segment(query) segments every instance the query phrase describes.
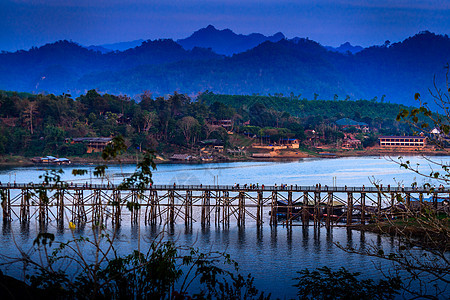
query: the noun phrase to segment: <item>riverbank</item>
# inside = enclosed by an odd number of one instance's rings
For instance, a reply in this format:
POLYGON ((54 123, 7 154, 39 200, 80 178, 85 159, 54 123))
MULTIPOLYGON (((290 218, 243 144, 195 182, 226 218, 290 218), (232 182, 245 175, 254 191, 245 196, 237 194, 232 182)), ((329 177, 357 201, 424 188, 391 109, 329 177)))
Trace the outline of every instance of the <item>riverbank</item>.
MULTIPOLYGON (((270 155, 260 156, 253 157, 251 152, 244 156, 235 157, 231 156, 226 156, 214 157, 210 160, 206 161, 187 161, 173 160, 169 159, 170 155, 156 155, 155 164, 170 163, 208 163, 260 161, 273 161, 291 159, 316 158, 362 157, 367 156, 434 156, 448 156, 450 153, 444 150, 439 149, 409 150, 395 150, 397 151, 375 147, 362 150, 351 149, 347 150, 329 148, 317 149, 313 150, 307 149, 302 149, 278 151, 270 152, 270 155)), ((121 163, 126 164, 135 164, 140 160, 141 156, 127 154, 119 157, 120 161, 116 160, 109 162, 105 162, 102 158, 100 154, 93 154, 79 157, 68 157, 73 164, 117 164, 121 163)), ((28 166, 37 165, 31 161, 31 157, 5 155, 0 157, 0 166, 5 167, 28 166)))

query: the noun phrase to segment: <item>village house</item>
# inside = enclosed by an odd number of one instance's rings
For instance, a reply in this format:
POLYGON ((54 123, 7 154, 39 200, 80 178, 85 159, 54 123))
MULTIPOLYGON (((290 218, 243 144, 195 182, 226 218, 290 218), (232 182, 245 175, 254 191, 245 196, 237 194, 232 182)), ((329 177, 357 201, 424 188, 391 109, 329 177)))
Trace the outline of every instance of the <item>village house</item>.
POLYGON ((85 137, 83 138, 76 138, 66 139, 66 142, 73 144, 84 143, 87 147, 87 153, 91 153, 102 152, 109 143, 111 143, 112 139, 113 138, 101 137, 85 137))
POLYGON ((213 125, 224 127, 226 129, 227 129, 231 128, 233 124, 231 119, 223 119, 221 120, 214 120, 210 121, 210 124, 213 125))
POLYGON ((319 140, 320 138, 318 134, 315 130, 311 130, 309 129, 304 131, 306 138, 305 143, 312 146, 316 146, 319 144, 319 140))
POLYGON ((30 160, 34 163, 43 164, 55 164, 60 165, 71 164, 71 161, 67 158, 59 158, 52 156, 48 156, 44 157, 35 157, 30 160))
POLYGON ((287 149, 299 149, 300 143, 298 139, 280 139, 277 143, 269 144, 268 145, 264 144, 254 144, 253 143, 252 148, 259 149, 264 149, 273 151, 287 149))
POLYGON ((351 135, 346 135, 343 140, 341 147, 344 149, 354 149, 361 148, 362 144, 361 141, 355 138, 351 135))
POLYGON ((421 136, 381 136, 380 135, 379 140, 380 147, 385 148, 424 148, 427 144, 427 137, 421 136))
POLYGON ((209 140, 204 140, 199 142, 199 143, 201 147, 201 151, 205 153, 218 152, 223 152, 224 150, 224 145, 222 141, 218 139, 207 139, 209 140))

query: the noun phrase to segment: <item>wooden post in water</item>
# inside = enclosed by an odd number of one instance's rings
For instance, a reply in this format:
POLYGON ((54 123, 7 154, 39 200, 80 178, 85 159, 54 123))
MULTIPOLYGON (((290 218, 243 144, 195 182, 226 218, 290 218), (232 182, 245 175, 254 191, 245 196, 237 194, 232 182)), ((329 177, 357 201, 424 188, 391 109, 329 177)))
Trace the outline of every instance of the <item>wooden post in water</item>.
POLYGON ((308 209, 309 199, 308 192, 304 191, 306 192, 303 192, 302 210, 302 224, 305 225, 309 225, 309 213, 308 209))
POLYGON ((352 192, 348 192, 347 194, 348 198, 347 203, 347 225, 351 225, 352 224, 353 212, 353 196, 352 192))
POLYGON ((320 212, 319 207, 320 205, 321 195, 320 191, 315 191, 314 196, 314 225, 317 226, 319 225, 320 219, 320 215, 319 217, 320 212))
POLYGON ((205 191, 205 193, 206 199, 205 197, 206 203, 206 224, 209 225, 210 225, 211 209, 211 193, 208 189, 208 191, 205 191))
POLYGON ((192 192, 191 190, 187 190, 186 192, 185 207, 185 225, 188 226, 192 226, 192 192))
POLYGON ((131 196, 131 204, 129 208, 130 209, 131 217, 131 223, 133 224, 137 224, 138 222, 138 216, 139 208, 138 210, 139 200, 139 191, 135 190, 133 190, 131 196))
POLYGON ((239 191, 239 196, 238 213, 238 226, 242 226, 245 225, 245 192, 241 191, 240 193, 239 191))
POLYGON ((40 190, 39 191, 39 221, 40 225, 47 223, 48 219, 47 220, 48 204, 47 190, 46 189, 42 189, 40 190))
POLYGON ((377 194, 377 218, 379 222, 381 219, 381 210, 382 198, 382 194, 383 193, 379 192, 377 194))
POLYGON ((2 195, 1 203, 3 214, 3 222, 8 221, 8 222, 12 220, 11 211, 11 201, 10 190, 8 189, 5 189, 1 190, 1 197, 2 195))
POLYGON ((270 225, 274 225, 276 226, 278 222, 277 215, 278 211, 277 210, 278 206, 277 199, 277 191, 273 191, 272 194, 271 211, 270 225))
POLYGON ((174 218, 175 214, 174 197, 174 190, 169 190, 168 193, 168 220, 169 224, 174 224, 175 220, 174 218))
POLYGON ((156 225, 157 223, 158 215, 161 219, 161 216, 159 212, 158 194, 156 190, 151 190, 150 193, 150 205, 151 203, 150 212, 150 222, 152 225, 156 225))
POLYGON ((220 219, 222 204, 222 196, 221 191, 217 190, 215 192, 215 222, 216 226, 220 223, 220 219))
POLYGON ((210 224, 210 191, 206 190, 204 190, 203 193, 201 209, 202 213, 201 218, 201 223, 203 226, 209 224, 210 224))
POLYGON ((99 226, 103 224, 103 210, 102 203, 101 190, 97 189, 93 189, 93 210, 92 215, 93 225, 95 226, 99 226))
POLYGON ((56 195, 57 201, 56 207, 57 209, 57 222, 61 227, 64 223, 64 189, 58 189, 56 192, 55 197, 56 195))
POLYGON ((206 207, 205 209, 206 203, 206 192, 204 191, 202 192, 201 205, 201 225, 204 226, 206 222, 206 207))
POLYGON ((229 193, 227 190, 225 193, 224 191, 224 196, 223 200, 224 206, 222 211, 223 215, 222 219, 223 219, 224 224, 229 225, 230 217, 230 198, 229 193))
POLYGON ((366 208, 365 203, 366 193, 363 191, 361 194, 361 224, 363 224, 364 226, 365 222, 366 208))
POLYGON ((327 209, 326 227, 329 228, 331 224, 331 216, 333 208, 333 192, 328 192, 327 206, 326 211, 327 209))
POLYGON ((75 194, 72 212, 72 220, 73 222, 77 222, 78 225, 87 221, 87 216, 85 211, 84 198, 84 190, 82 189, 77 189, 75 193, 75 194))
POLYGON ((292 193, 292 191, 288 191, 288 203, 287 208, 286 221, 286 225, 292 225, 293 211, 292 193))
POLYGON ((25 189, 22 189, 21 194, 22 198, 21 196, 20 214, 20 218, 19 216, 21 222, 28 222, 30 218, 30 205, 29 201, 31 196, 29 189, 25 189))
MULTIPOLYGON (((121 221, 121 205, 120 190, 115 189, 112 193, 112 197, 113 201, 112 206, 113 204, 112 210, 113 214, 112 218, 112 222, 117 226, 119 226, 121 221)), ((145 218, 145 222, 147 222, 147 218, 145 218)))
POLYGON ((258 191, 257 202, 257 221, 256 219, 257 223, 258 226, 262 226, 263 222, 262 220, 263 218, 263 193, 262 191, 258 191))

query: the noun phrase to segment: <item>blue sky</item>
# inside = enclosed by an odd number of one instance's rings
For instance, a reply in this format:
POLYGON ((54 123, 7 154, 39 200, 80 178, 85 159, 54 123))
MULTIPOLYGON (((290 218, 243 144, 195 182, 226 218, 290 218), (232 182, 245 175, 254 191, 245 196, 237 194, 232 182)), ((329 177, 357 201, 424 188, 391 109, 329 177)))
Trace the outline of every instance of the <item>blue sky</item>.
POLYGON ((191 0, 182 1, 130 0, 126 1, 116 0, 0 0, 0 50, 13 51, 19 49, 25 49, 62 39, 72 40, 85 45, 110 43, 140 39, 170 38, 177 39, 186 37, 196 30, 211 24, 220 29, 229 28, 235 32, 244 34, 259 32, 268 35, 281 31, 289 38, 297 36, 308 37, 325 45, 337 46, 347 41, 357 45, 367 46, 384 43, 385 39, 395 43, 426 29, 439 34, 450 34, 450 0, 430 0, 426 1, 410 0, 380 0, 376 1, 362 0, 317 0, 313 1, 265 0, 191 0))

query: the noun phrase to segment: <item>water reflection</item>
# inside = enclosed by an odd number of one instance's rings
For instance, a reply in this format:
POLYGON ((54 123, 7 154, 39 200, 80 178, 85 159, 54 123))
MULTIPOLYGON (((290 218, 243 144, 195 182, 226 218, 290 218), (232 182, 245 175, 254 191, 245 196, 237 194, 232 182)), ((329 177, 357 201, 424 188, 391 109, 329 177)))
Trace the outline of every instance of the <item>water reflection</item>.
MULTIPOLYGON (((306 159, 298 161, 280 162, 240 162, 217 164, 216 163, 196 165, 165 164, 159 166, 153 177, 155 184, 170 184, 174 182, 178 184, 212 184, 216 183, 232 185, 236 182, 243 184, 260 182, 259 184, 271 185, 278 183, 305 185, 319 184, 332 186, 336 178, 339 186, 353 186, 370 185, 372 176, 381 181, 384 185, 393 184, 397 182, 405 182, 405 185, 417 180, 420 186, 429 180, 424 178, 415 179, 415 174, 399 167, 390 161, 376 157, 351 157, 331 160, 325 159, 306 159)), ((0 170, 0 182, 13 182, 15 178, 17 183, 40 182, 39 176, 45 171, 40 167, 18 167, 4 170, 0 170)), ((81 168, 93 171, 94 166, 80 166, 73 165, 61 167, 64 171, 62 179, 75 184, 80 184, 91 181, 96 182, 95 178, 91 180, 91 172, 83 177, 76 177, 72 176, 72 170, 81 168)), ((114 183, 119 183, 123 177, 135 171, 135 165, 112 165, 108 167, 107 176, 113 179, 114 183)), ((414 165, 419 162, 427 174, 427 164, 422 157, 406 157, 414 165)), ((446 163, 450 161, 450 157, 442 157, 442 161, 446 163)))
MULTIPOLYGON (((353 272, 360 272, 364 278, 380 279, 383 275, 373 265, 377 265, 387 273, 391 266, 385 261, 370 257, 348 253, 335 246, 335 242, 345 246, 364 250, 369 246, 387 249, 392 249, 395 243, 395 239, 374 234, 355 231, 344 228, 331 228, 308 226, 294 226, 290 227, 276 226, 259 226, 248 224, 243 228, 232 224, 228 226, 203 226, 194 222, 191 227, 184 224, 139 226, 138 224, 109 228, 110 236, 115 238, 115 247, 120 255, 125 255, 138 248, 143 252, 147 250, 151 242, 160 238, 173 241, 180 246, 193 246, 203 252, 215 251, 228 253, 231 257, 239 263, 240 271, 244 274, 251 273, 255 278, 255 283, 257 287, 272 293, 274 297, 288 298, 295 297, 296 293, 292 279, 296 277, 296 272, 306 268, 312 269, 326 265, 332 269, 337 269, 342 266, 353 272)), ((33 247, 33 241, 37 233, 44 229, 43 224, 36 224, 36 228, 26 222, 4 222, 2 228, 2 255, 13 257, 18 255, 17 245, 11 237, 20 236, 21 240, 21 247, 29 249, 33 247)), ((46 225, 46 231, 55 233, 57 240, 63 242, 82 236, 90 236, 98 233, 88 224, 84 226, 78 224, 75 230, 64 229, 57 225, 51 223, 46 225)))

